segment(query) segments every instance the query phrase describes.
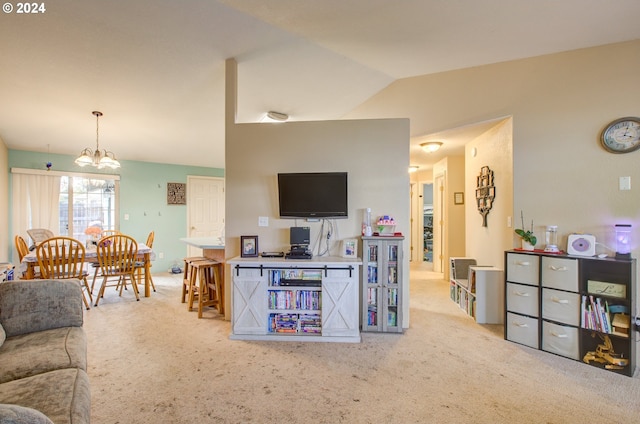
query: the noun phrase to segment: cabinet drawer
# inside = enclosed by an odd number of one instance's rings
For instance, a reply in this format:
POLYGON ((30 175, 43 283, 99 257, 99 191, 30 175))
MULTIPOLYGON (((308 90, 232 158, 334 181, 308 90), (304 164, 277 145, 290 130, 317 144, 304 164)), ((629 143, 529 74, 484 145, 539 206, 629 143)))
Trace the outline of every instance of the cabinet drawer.
POLYGON ((511 253, 507 253, 507 262, 506 266, 507 272, 507 281, 535 285, 539 285, 539 257, 534 255, 511 253))
POLYGON ((511 341, 526 345, 533 348, 537 349, 539 348, 538 341, 538 321, 537 319, 511 313, 507 313, 506 331, 507 339, 511 341))
POLYGON ((578 328, 565 326, 545 321, 542 321, 542 349, 546 351, 558 354, 575 360, 579 360, 579 345, 578 341, 579 337, 579 332, 578 328))
POLYGON ((578 292, 578 260, 574 259, 570 259, 549 257, 542 257, 542 276, 541 281, 543 286, 553 288, 570 291, 578 292))
POLYGON ((576 293, 565 292, 552 289, 542 288, 542 318, 548 319, 575 326, 579 326, 580 320, 580 295, 576 293))
POLYGON ((515 312, 536 317, 537 317, 539 313, 538 293, 539 288, 537 287, 521 285, 519 284, 507 283, 506 286, 507 293, 506 294, 506 302, 507 310, 511 312, 515 312))

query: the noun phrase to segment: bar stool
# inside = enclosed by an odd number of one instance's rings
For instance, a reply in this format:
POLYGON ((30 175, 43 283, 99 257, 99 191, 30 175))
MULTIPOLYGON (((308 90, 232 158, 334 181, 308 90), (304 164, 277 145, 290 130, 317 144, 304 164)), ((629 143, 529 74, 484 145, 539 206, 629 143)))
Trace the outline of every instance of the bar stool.
POLYGON ((208 260, 203 256, 193 256, 191 257, 184 258, 184 273, 182 279, 182 303, 186 302, 187 296, 189 292, 189 287, 191 287, 191 262, 204 261, 208 260))
POLYGON ((210 263, 198 262, 196 263, 199 270, 199 274, 200 278, 198 284, 198 318, 202 318, 202 311, 205 306, 216 306, 218 313, 222 315, 224 312, 224 301, 221 277, 221 271, 222 263, 210 259, 210 263))
MULTIPOLYGON (((199 261, 204 261, 208 259, 204 257, 185 257, 184 260, 184 267, 183 282, 181 298, 181 303, 185 303, 186 299, 191 287, 192 271, 191 263, 199 261)), ((197 276, 195 275, 192 277, 194 278, 197 276)))

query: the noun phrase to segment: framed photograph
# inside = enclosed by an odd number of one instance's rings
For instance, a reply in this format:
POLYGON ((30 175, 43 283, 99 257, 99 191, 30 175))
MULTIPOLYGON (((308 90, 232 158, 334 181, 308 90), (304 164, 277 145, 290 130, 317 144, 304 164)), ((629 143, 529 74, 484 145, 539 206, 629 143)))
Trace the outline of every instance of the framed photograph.
POLYGON ((454 204, 459 205, 465 204, 464 203, 464 193, 462 192, 454 192, 454 204))
POLYGON ((258 257, 258 236, 241 236, 241 257, 258 257))
POLYGON ((342 241, 342 257, 347 258, 356 258, 357 256, 357 251, 358 243, 357 239, 346 239, 342 241))

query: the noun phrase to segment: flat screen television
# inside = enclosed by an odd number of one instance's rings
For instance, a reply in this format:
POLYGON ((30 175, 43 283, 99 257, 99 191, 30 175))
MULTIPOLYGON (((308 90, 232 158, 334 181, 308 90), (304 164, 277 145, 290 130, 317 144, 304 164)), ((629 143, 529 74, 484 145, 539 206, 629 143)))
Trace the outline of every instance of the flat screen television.
POLYGON ((314 173, 278 173, 279 214, 281 218, 348 218, 348 205, 347 172, 316 172, 314 173))

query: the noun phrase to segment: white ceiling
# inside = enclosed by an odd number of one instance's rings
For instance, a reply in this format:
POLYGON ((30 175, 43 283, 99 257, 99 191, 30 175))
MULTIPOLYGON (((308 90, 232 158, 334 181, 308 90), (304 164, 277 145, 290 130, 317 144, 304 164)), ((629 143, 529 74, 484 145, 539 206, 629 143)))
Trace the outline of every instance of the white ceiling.
MULTIPOLYGON (((45 2, 46 12, 38 14, 1 13, 0 20, 0 138, 12 149, 77 155, 85 147, 95 148, 95 119, 91 112, 97 109, 105 114, 100 120, 100 147, 114 151, 119 159, 224 168, 224 60, 234 57, 238 63, 238 122, 258 122, 269 109, 290 114, 292 120, 339 119, 397 79, 623 41, 640 39, 640 1, 636 0, 282 0, 120 0, 98 1, 57 0, 45 2)), ((441 134, 452 145, 460 145, 474 135, 472 127, 441 134)), ((414 144, 429 135, 412 133, 414 144)), ((420 159, 423 168, 438 155, 420 159)))

